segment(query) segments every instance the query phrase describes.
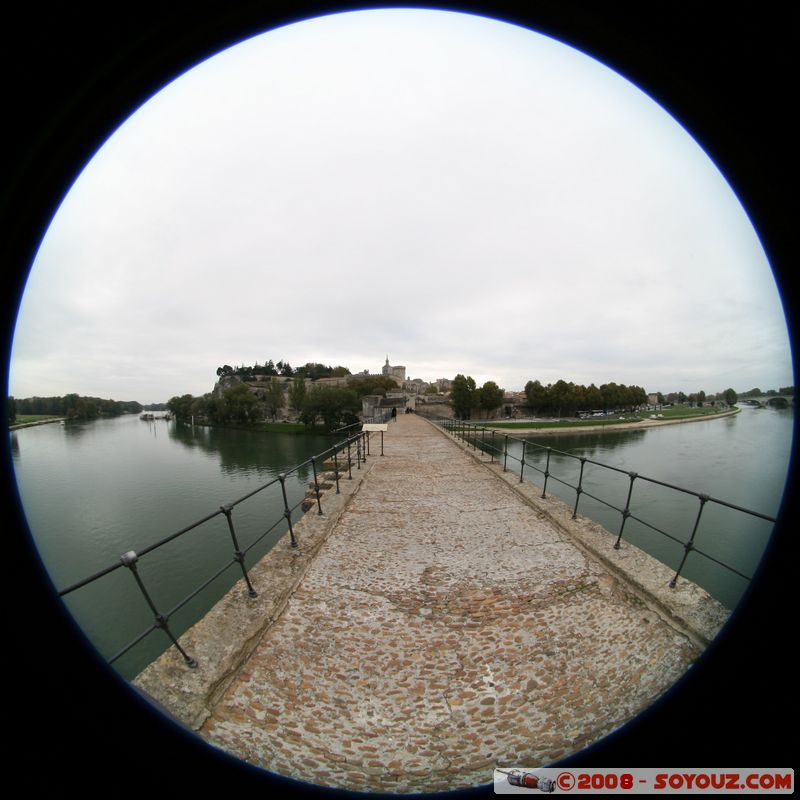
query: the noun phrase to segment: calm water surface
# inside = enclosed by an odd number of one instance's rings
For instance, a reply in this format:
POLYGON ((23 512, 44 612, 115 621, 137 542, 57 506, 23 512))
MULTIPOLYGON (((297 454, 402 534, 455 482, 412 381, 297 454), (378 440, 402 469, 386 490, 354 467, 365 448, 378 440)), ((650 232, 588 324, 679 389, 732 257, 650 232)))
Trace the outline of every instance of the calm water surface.
MULTIPOLYGON (((11 450, 21 499, 36 546, 57 591, 117 562, 123 552, 140 550, 212 513, 286 470, 331 447, 331 437, 279 434, 255 434, 242 431, 199 427, 161 420, 146 423, 132 414, 120 418, 65 425, 52 424, 11 432, 11 450)), ((139 560, 139 572, 159 611, 168 611, 233 557, 233 547, 225 518, 221 515, 139 560)), ((103 657, 110 658, 152 623, 152 615, 128 569, 119 569, 87 587, 65 596, 65 604, 103 657)), ((278 519, 284 508, 278 483, 234 509, 233 518, 240 547, 245 548, 278 519)), ((242 575, 235 565, 170 619, 170 627, 177 636, 198 620, 242 575)), ((162 631, 155 631, 114 664, 126 678, 135 675, 170 644, 162 631)), ((289 505, 299 502, 313 476, 309 467, 286 478, 289 505)), ((261 557, 287 529, 284 521, 247 555, 248 566, 261 557)))

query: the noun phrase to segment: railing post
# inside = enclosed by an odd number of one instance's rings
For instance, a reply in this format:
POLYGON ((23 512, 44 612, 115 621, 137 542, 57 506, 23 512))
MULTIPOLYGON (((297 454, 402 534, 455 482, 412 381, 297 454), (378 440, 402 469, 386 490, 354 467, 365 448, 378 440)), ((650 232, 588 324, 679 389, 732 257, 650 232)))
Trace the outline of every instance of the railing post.
POLYGON ((226 518, 234 547, 234 560, 238 562, 248 587, 248 594, 252 599, 258 596, 251 583, 244 562, 245 560, 244 555, 239 546, 232 520, 232 506, 220 506, 220 509, 226 518))
POLYGON ((634 482, 637 477, 637 472, 629 472, 630 484, 625 507, 622 513, 622 519, 620 528, 617 539, 614 545, 614 549, 620 549, 620 544, 623 532, 627 519, 630 515, 630 503, 634 482))
POLYGON ((184 659, 185 663, 191 668, 197 668, 197 662, 190 656, 186 653, 169 629, 166 618, 159 612, 147 591, 138 573, 138 569, 136 564, 138 557, 134 551, 128 551, 119 558, 124 566, 128 567, 137 583, 145 599, 154 615, 156 627, 162 629, 172 642, 184 659))
POLYGON ((548 445, 546 448, 546 462, 544 474, 544 480, 542 493, 541 497, 545 499, 546 493, 547 482, 550 474, 549 469, 550 457, 551 453, 551 449, 548 445))
POLYGON ((503 472, 507 472, 507 467, 508 445, 508 434, 504 434, 504 455, 503 472))
POLYGON ((347 441, 347 451, 348 473, 348 479, 352 481, 352 465, 351 446, 351 442, 349 438, 347 441))
POLYGON ((689 539, 684 545, 684 553, 680 564, 675 575, 669 583, 670 588, 675 588, 678 577, 687 559, 689 553, 694 547, 694 540, 705 504, 709 499, 709 495, 699 494, 700 505, 693 529, 689 539))
POLYGON ((521 461, 519 482, 522 483, 523 481, 523 477, 525 462, 526 440, 523 439, 523 443, 521 461))
POLYGON ((285 481, 286 475, 282 473, 278 477, 280 481, 284 504, 284 515, 287 519, 290 535, 291 547, 295 548, 299 547, 293 530, 291 516, 291 510, 289 506, 285 486, 285 481))
POLYGON ((312 467, 314 478, 315 489, 318 508, 318 515, 322 515, 321 503, 320 498, 320 490, 319 486, 317 473, 316 468, 316 459, 313 455, 311 458, 312 467))
POLYGON ((336 493, 340 495, 339 476, 338 452, 334 446, 334 465, 336 488, 336 493))
POLYGON ((572 519, 576 519, 577 510, 580 497, 583 491, 582 484, 582 480, 585 462, 587 461, 585 457, 580 457, 581 465, 579 477, 579 481, 578 485, 576 489, 576 498, 575 505, 573 510, 572 519))

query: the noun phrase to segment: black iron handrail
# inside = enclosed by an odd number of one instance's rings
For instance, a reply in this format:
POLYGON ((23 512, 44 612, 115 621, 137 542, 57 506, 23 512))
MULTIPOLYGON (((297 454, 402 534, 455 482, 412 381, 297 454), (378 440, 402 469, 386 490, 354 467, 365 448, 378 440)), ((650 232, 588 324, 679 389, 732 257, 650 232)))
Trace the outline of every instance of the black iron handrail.
POLYGON ((333 458, 336 494, 340 494, 339 477, 347 472, 348 479, 352 480, 353 463, 359 470, 369 454, 368 445, 369 433, 359 431, 324 451, 289 469, 244 495, 185 527, 136 552, 132 550, 121 555, 118 561, 58 591, 59 598, 76 591, 123 567, 129 569, 154 617, 154 622, 108 660, 110 665, 128 652, 154 630, 161 629, 180 653, 189 667, 197 667, 197 662, 182 647, 168 625, 170 618, 234 564, 239 564, 250 597, 257 597, 245 563, 245 556, 283 521, 287 523, 291 547, 298 548, 299 544, 292 523, 292 515, 308 498, 303 498, 293 505, 289 504, 285 483, 287 477, 304 468, 311 467, 314 478, 314 498, 318 515, 323 515, 317 464, 333 458), (164 613, 158 609, 142 579, 137 566, 141 558, 219 516, 225 516, 233 547, 233 557, 168 611, 164 613), (233 510, 238 505, 269 488, 280 485, 283 505, 282 515, 244 549, 240 547, 233 520, 233 510))
POLYGON ((676 571, 669 583, 670 588, 675 587, 690 553, 697 553, 749 582, 752 578, 697 547, 695 540, 704 508, 710 503, 759 518, 774 524, 777 520, 771 516, 698 492, 588 458, 499 432, 495 429, 456 419, 434 419, 435 423, 476 450, 478 446, 484 451, 489 453, 491 461, 502 458, 503 472, 508 471, 508 458, 519 462, 519 483, 523 482, 526 465, 544 477, 541 497, 546 498, 548 480, 553 480, 573 490, 576 494, 571 518, 576 518, 580 497, 584 495, 621 514, 621 523, 613 547, 619 550, 627 520, 631 519, 664 536, 683 547, 684 552, 676 571), (700 503, 688 538, 682 538, 662 530, 631 512, 631 500, 636 480, 660 486, 697 498, 700 503), (625 507, 621 508, 587 491, 583 485, 584 468, 587 463, 628 476, 629 482, 625 507), (550 472, 550 459, 553 454, 566 457, 581 463, 577 485, 572 484, 550 472), (545 455, 544 470, 526 459, 526 451, 532 448, 545 455), (509 441, 522 443, 521 459, 508 452, 509 441), (495 441, 495 436, 503 436, 502 448, 495 441))

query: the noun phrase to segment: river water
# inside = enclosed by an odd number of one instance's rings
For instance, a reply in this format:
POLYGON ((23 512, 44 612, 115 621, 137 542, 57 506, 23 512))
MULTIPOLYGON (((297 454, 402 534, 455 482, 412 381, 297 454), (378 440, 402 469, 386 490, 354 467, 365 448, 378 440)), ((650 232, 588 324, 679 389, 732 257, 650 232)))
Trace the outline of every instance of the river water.
MULTIPOLYGON (((144 422, 132 416, 68 425, 53 424, 11 432, 11 449, 21 500, 38 551, 56 589, 61 589, 115 563, 126 550, 138 551, 220 508, 332 445, 330 437, 259 434, 162 421, 144 422)), ((530 438, 536 442, 709 495, 774 517, 778 513, 789 464, 793 426, 793 411, 743 408, 737 416, 650 429, 530 438)), ((169 610, 231 558, 233 548, 224 516, 220 516, 140 559, 138 570, 159 611, 169 610)), ((102 656, 109 659, 153 622, 153 616, 128 569, 122 568, 63 598, 67 607, 102 656)), ((707 504, 695 539, 699 549, 750 577, 769 541, 772 524, 707 504)), ((652 525, 686 541, 697 513, 697 499, 637 481, 630 510, 652 525)), ((236 507, 233 517, 243 550, 280 517, 284 507, 278 484, 236 507)), ((696 553, 691 553, 682 574, 702 585, 729 607, 735 606, 748 581, 696 553)), ((234 565, 169 620, 176 636, 196 622, 242 575, 234 565)), ((583 488, 619 508, 624 508, 629 481, 625 475, 586 465, 583 488)), ((673 567, 679 563, 684 548, 629 518, 624 536, 673 567)), ((170 645, 163 632, 155 630, 113 665, 127 679, 133 676, 170 645)), ((567 457, 551 455, 549 491, 574 504, 575 492, 554 478, 576 485, 579 466, 567 457)), ((617 533, 621 515, 583 494, 578 510, 617 533)), ((312 476, 309 466, 286 480, 290 506, 300 501, 312 476)), ((287 529, 281 523, 248 554, 248 565, 261 557, 287 529)), ((526 445, 526 477, 540 483, 544 460, 526 445)), ((518 470, 522 443, 509 441, 509 469, 518 470)))

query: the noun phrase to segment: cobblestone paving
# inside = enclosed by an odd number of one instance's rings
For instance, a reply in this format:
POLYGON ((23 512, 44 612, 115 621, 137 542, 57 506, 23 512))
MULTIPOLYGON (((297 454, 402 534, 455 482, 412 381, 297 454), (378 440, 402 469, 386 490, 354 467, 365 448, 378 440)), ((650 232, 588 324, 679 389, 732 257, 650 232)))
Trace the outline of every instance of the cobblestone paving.
POLYGON ((626 591, 604 569, 581 554, 566 537, 431 425, 413 415, 403 415, 388 428, 384 457, 374 456, 375 464, 278 621, 270 629, 201 732, 208 741, 253 764, 315 784, 371 792, 430 792, 491 783, 494 765, 537 767, 569 755, 619 727, 676 682, 699 652, 626 591))

